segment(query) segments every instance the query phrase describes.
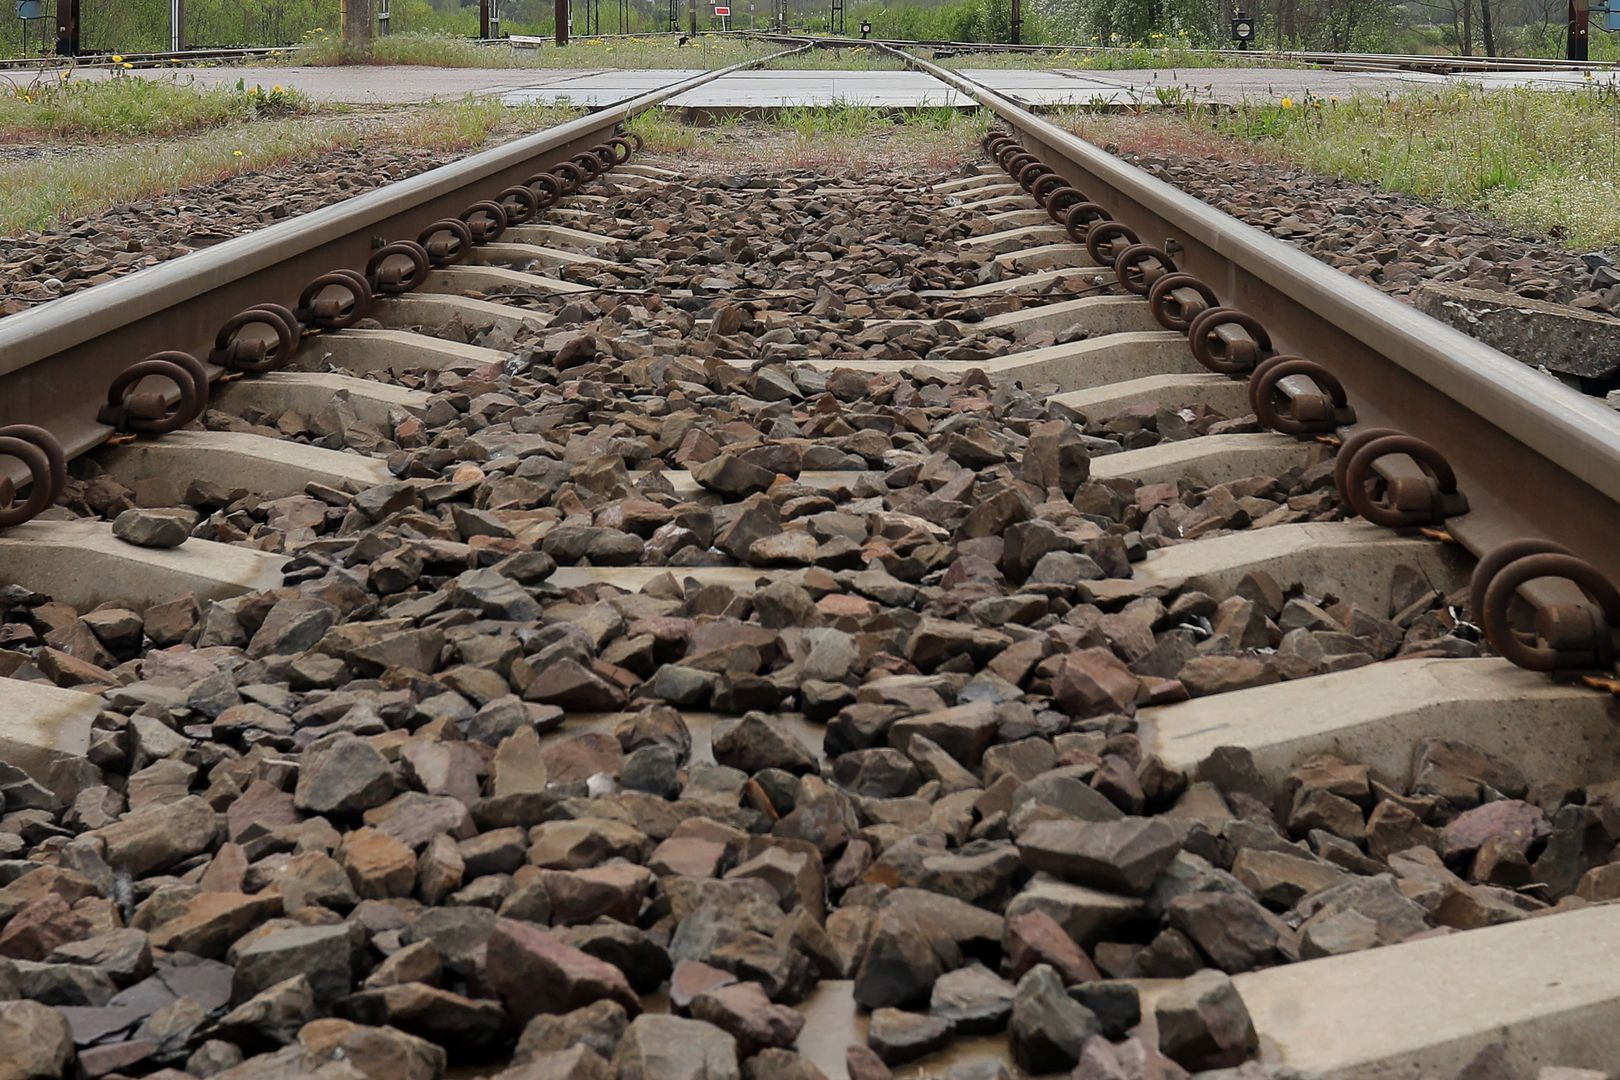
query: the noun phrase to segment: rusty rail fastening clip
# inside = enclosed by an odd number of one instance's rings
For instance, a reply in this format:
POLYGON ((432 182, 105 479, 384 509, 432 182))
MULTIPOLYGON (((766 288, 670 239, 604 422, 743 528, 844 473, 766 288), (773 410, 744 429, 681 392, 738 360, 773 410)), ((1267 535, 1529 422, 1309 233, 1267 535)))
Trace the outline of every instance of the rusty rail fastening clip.
POLYGON ((1346 392, 1339 379, 1317 362, 1296 355, 1275 355, 1260 364, 1249 373, 1248 393, 1251 409, 1263 426, 1282 433, 1297 436, 1327 434, 1355 422, 1355 412, 1348 404, 1346 392))
POLYGON ((472 232, 473 242, 479 245, 496 241, 504 233, 509 223, 505 210, 500 204, 492 200, 481 200, 464 209, 459 216, 472 232))
POLYGON ((1044 198, 1043 203, 1049 217, 1057 224, 1067 226, 1067 211, 1071 206, 1088 201, 1084 193, 1073 187, 1066 184, 1050 191, 1044 198))
POLYGON ((356 270, 338 269, 321 275, 309 283, 301 292, 295 313, 300 322, 309 327, 322 330, 346 329, 352 327, 368 315, 372 300, 372 292, 366 277, 356 270))
POLYGON ((207 404, 209 381, 205 366, 191 354, 178 351, 164 351, 152 355, 129 366, 114 379, 108 390, 106 403, 98 412, 97 421, 124 433, 163 434, 178 430, 201 416, 207 404), (171 404, 165 395, 157 391, 136 392, 137 385, 150 376, 160 377, 172 383, 178 392, 179 402, 171 404))
POLYGON ((0 527, 8 527, 25 523, 53 504, 61 496, 66 484, 66 456, 58 440, 48 430, 32 425, 19 424, 0 427, 0 457, 9 456, 21 461, 29 470, 28 499, 18 503, 14 484, 7 478, 0 478, 0 527))
POLYGON ((417 237, 417 242, 424 250, 432 267, 443 268, 459 262, 466 258, 474 244, 472 230, 458 218, 445 218, 431 224, 417 237))
POLYGON ((1591 564, 1554 542, 1537 539, 1520 539, 1502 543, 1479 560, 1470 581, 1470 605, 1488 640, 1500 655, 1519 666, 1541 672, 1603 672, 1602 676, 1587 681, 1613 692, 1619 689, 1613 677, 1616 658, 1620 653, 1620 591, 1591 564), (1517 591, 1531 581, 1556 578, 1573 584, 1583 599, 1535 607, 1529 630, 1516 627, 1512 607, 1517 591))
POLYGON ((541 208, 539 196, 529 187, 521 185, 514 185, 501 191, 493 201, 500 206, 509 225, 522 224, 532 219, 540 212, 541 208))
POLYGON ((428 251, 418 241, 404 240, 388 244, 374 252, 368 260, 365 275, 368 286, 373 294, 399 295, 413 290, 425 282, 432 264, 428 251))
POLYGON ((1067 181, 1057 173, 1049 171, 1034 180, 1028 187, 1028 191, 1035 200, 1050 212, 1049 199, 1052 194, 1067 187, 1067 181))
POLYGON ((1448 462, 1433 445, 1417 437, 1387 428, 1369 428, 1355 433, 1343 441, 1335 458, 1334 480, 1345 503, 1357 514, 1369 522, 1391 528, 1406 528, 1442 525, 1446 518, 1467 513, 1469 503, 1457 487, 1455 474, 1448 462))
POLYGON ((1194 275, 1179 271, 1163 275, 1153 283, 1147 294, 1151 312, 1158 323, 1170 330, 1186 334, 1193 319, 1207 310, 1218 306, 1218 300, 1212 288, 1194 275))
POLYGON ((572 195, 580 188, 583 178, 579 167, 571 162, 562 162, 554 167, 551 171, 562 186, 562 195, 572 195))
POLYGON ((1216 306, 1203 311, 1189 322, 1186 332, 1193 355, 1205 367, 1220 374, 1247 375, 1262 361, 1273 355, 1272 344, 1269 334, 1259 320, 1246 313, 1230 307, 1216 306))
POLYGON ((1114 266, 1118 283, 1128 292, 1145 297, 1156 282, 1178 272, 1173 258, 1166 251, 1151 245, 1138 243, 1129 245, 1114 257, 1114 266))
POLYGON ((294 312, 282 305, 265 303, 246 310, 226 321, 217 333, 214 348, 209 355, 209 362, 233 372, 256 374, 277 370, 290 362, 301 341, 303 328, 294 312), (268 327, 273 335, 273 341, 262 336, 242 333, 249 327, 268 327))

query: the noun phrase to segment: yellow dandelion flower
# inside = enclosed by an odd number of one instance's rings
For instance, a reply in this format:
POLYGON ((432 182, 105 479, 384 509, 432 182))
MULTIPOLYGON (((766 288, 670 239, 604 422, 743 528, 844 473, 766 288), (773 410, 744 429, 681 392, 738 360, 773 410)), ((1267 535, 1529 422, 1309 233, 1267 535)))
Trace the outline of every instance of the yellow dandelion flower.
POLYGON ((121 67, 126 70, 132 70, 134 65, 129 62, 124 62, 121 67))
POLYGON ((115 54, 112 57, 112 62, 116 64, 122 63, 124 59, 121 55, 115 54))
POLYGON ((1293 108, 1295 103, 1291 97, 1283 97, 1280 102, 1282 109, 1289 109, 1293 108))
POLYGON ((283 87, 279 85, 275 85, 273 88, 272 93, 277 94, 281 94, 283 91, 283 87))
POLYGON ((235 158, 239 158, 243 157, 243 151, 239 150, 232 150, 232 156, 235 158))

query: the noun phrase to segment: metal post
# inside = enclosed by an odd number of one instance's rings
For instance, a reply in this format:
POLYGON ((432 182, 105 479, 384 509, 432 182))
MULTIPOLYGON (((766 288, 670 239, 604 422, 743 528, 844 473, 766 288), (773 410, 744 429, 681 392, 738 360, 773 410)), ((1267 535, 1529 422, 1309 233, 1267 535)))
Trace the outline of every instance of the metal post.
POLYGON ((58 0, 56 17, 57 25, 57 36, 56 53, 62 56, 77 56, 80 52, 80 0, 58 0))
POLYGON ((377 0, 378 8, 377 18, 378 32, 379 36, 386 37, 391 33, 391 21, 390 0, 377 0))
POLYGON ((1569 0, 1568 13, 1567 59, 1571 61, 1588 61, 1589 20, 1590 16, 1588 0, 1569 0))
POLYGON ((1010 44, 1017 45, 1021 43, 1021 25, 1022 21, 1021 8, 1021 0, 1011 0, 1011 29, 1010 44))
POLYGON ((176 53, 183 51, 185 47, 184 22, 184 0, 170 0, 170 24, 169 47, 170 51, 176 53))
POLYGON ((560 47, 569 44, 568 12, 569 0, 554 0, 555 44, 560 47))

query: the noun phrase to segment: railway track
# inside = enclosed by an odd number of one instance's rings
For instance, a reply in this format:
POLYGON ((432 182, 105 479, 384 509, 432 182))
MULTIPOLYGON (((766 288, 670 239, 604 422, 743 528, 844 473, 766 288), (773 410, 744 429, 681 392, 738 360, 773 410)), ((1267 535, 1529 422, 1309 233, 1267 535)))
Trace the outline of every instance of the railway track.
POLYGON ((1615 801, 1620 771, 1612 694, 1617 423, 1601 406, 1149 178, 966 79, 901 53, 993 114, 983 163, 956 176, 687 175, 644 160, 619 124, 698 79, 0 322, 0 673, 0 988, 0 1037, 23 1074, 438 1076, 448 1065, 547 1077, 1174 1075, 1256 1059, 1311 1075, 1533 1075, 1544 1065, 1609 1070, 1620 1051, 1615 801))

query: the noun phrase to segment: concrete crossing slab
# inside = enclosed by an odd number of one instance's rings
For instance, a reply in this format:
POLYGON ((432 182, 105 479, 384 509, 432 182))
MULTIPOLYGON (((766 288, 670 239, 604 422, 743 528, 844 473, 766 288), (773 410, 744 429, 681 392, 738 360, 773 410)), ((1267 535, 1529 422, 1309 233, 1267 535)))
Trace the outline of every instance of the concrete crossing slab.
MULTIPOLYGON (((1156 104, 1155 87, 1176 87, 1204 102, 1275 101, 1284 96, 1346 97, 1355 93, 1404 93, 1446 83, 1498 87, 1513 86, 1544 90, 1577 90, 1597 83, 1620 84, 1620 72, 1596 72, 1590 82, 1582 72, 1493 72, 1449 76, 1407 71, 1329 71, 1309 68, 1221 67, 1093 71, 1060 68, 1043 70, 967 69, 1005 93, 1034 105, 1089 104, 1094 96, 1117 102, 1156 104)), ((560 99, 582 105, 607 104, 697 73, 696 69, 630 70, 507 68, 440 68, 424 66, 372 66, 310 67, 290 66, 187 67, 185 76, 200 86, 233 85, 237 82, 287 85, 318 100, 359 104, 392 104, 475 95, 501 95, 509 104, 560 99), (557 96, 545 92, 560 87, 557 96)), ((804 93, 834 77, 842 90, 856 91, 866 79, 876 82, 910 74, 902 72, 775 71, 767 74, 802 84, 804 93)), ((75 78, 96 79, 116 77, 109 69, 81 68, 75 78)), ((172 79, 168 69, 135 69, 130 77, 172 79)), ((26 80, 40 74, 38 69, 19 69, 17 76, 26 80)), ((717 95, 723 88, 711 85, 709 92, 717 95)))
MULTIPOLYGON (((972 108, 972 100, 925 73, 909 71, 845 71, 749 70, 728 75, 671 99, 669 107, 714 110, 774 108, 843 104, 882 107, 917 108, 935 107, 972 108)), ((1035 106, 1129 103, 1137 101, 1140 95, 1119 83, 1077 72, 987 69, 963 72, 1024 104, 1035 106)), ((697 71, 588 71, 571 78, 538 80, 532 85, 505 90, 501 100, 509 106, 537 102, 600 106, 622 101, 697 71)))

